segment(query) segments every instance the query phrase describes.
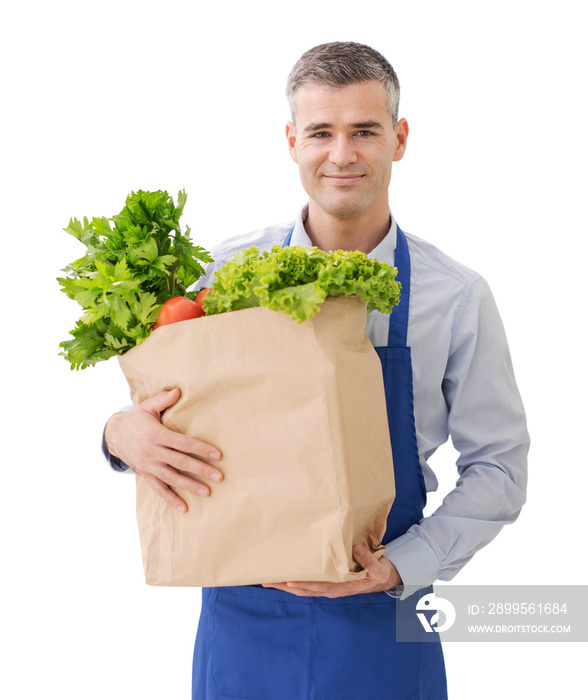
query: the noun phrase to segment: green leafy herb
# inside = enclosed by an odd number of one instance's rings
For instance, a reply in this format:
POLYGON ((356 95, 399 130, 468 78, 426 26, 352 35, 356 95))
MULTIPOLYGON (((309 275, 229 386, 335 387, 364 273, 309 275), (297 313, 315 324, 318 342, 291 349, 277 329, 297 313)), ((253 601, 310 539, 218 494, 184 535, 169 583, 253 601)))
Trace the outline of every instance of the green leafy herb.
POLYGON ((290 246, 284 248, 277 246, 261 254, 255 246, 240 252, 216 273, 212 288, 215 294, 208 294, 204 301, 205 314, 209 315, 258 306, 284 312, 298 322, 302 322, 316 314, 327 297, 335 297, 343 295, 357 295, 368 303, 368 311, 378 310, 388 314, 399 301, 401 284, 396 281, 397 270, 386 263, 373 259, 358 251, 323 251, 315 247, 290 246))
POLYGON ((141 342, 148 336, 162 304, 171 297, 186 295, 186 291, 203 273, 201 262, 211 262, 212 258, 205 249, 192 245, 189 228, 182 234, 179 223, 187 198, 185 191, 179 192, 177 205, 166 191, 145 192, 140 190, 127 196, 125 208, 113 218, 72 219, 65 230, 86 246, 86 254, 63 270, 68 276, 58 278, 62 291, 79 303, 85 312, 71 332, 72 339, 62 342, 60 353, 70 362, 72 369, 84 368, 124 352, 141 342))

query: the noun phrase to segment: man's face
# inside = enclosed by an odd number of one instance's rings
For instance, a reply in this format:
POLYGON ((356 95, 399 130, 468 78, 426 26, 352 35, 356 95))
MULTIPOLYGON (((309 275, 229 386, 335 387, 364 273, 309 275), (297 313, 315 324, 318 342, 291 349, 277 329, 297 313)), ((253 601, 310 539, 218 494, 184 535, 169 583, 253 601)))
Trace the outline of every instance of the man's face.
POLYGON ((394 128, 384 86, 377 81, 368 81, 337 88, 316 85, 300 88, 295 95, 296 125, 289 123, 286 130, 291 156, 298 165, 303 186, 313 203, 332 216, 343 219, 358 216, 372 210, 384 211, 388 209, 388 192, 392 162, 401 158, 405 148, 408 126, 402 118, 394 128))

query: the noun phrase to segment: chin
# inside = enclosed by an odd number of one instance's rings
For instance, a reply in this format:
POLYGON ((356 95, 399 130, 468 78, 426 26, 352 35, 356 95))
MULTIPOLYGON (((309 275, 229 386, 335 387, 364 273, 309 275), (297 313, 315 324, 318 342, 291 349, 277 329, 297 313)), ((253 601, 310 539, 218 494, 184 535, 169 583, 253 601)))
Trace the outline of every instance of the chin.
POLYGON ((354 218, 364 213, 369 207, 365 203, 351 202, 335 202, 323 207, 331 215, 338 218, 354 218))

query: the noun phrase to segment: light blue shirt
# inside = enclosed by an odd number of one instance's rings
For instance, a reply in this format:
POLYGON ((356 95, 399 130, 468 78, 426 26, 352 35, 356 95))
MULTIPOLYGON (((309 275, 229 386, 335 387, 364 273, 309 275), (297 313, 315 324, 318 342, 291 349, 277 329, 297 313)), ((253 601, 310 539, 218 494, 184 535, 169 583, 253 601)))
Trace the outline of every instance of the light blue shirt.
MULTIPOLYGON (((412 354, 415 422, 419 454, 427 491, 436 491, 438 481, 428 461, 438 447, 450 438, 459 454, 457 462, 458 480, 439 508, 392 542, 386 543, 386 555, 396 567, 404 583, 403 598, 438 579, 450 580, 478 550, 494 538, 504 525, 516 519, 525 500, 529 439, 523 405, 516 385, 504 329, 489 287, 481 276, 455 261, 427 242, 407 233, 411 262, 411 295, 407 342, 412 354)), ((292 245, 313 245, 303 227, 307 212, 306 206, 294 222, 280 224, 230 239, 211 250, 213 259, 198 287, 211 286, 215 270, 228 262, 239 250, 255 245, 262 251, 282 244, 293 225, 292 245)), ((374 346, 387 345, 389 316, 373 311, 368 318, 367 333, 374 346)), ((396 243, 396 224, 393 219, 389 233, 369 255, 393 265, 396 243)))

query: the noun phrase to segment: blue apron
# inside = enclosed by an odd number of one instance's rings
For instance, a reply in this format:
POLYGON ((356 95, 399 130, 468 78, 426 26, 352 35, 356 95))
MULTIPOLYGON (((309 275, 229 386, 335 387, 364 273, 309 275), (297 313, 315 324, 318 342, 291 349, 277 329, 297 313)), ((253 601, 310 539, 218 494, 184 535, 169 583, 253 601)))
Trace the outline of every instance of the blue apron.
MULTIPOLYGON (((397 600, 384 593, 362 594, 333 599, 322 597, 301 597, 275 589, 252 586, 203 588, 202 607, 194 653, 193 678, 193 700, 387 700, 445 700, 447 696, 443 656, 439 640, 422 642, 395 642, 397 600)), ((426 497, 424 480, 419 460, 414 420, 411 355, 406 343, 410 293, 410 257, 405 236, 398 227, 395 263, 402 286, 401 301, 390 317, 388 346, 375 348, 382 363, 395 470, 396 496, 388 518, 384 543, 404 533, 422 518, 426 497)), ((291 230, 283 246, 291 244, 291 230)), ((415 602, 425 591, 414 595, 415 602)))

